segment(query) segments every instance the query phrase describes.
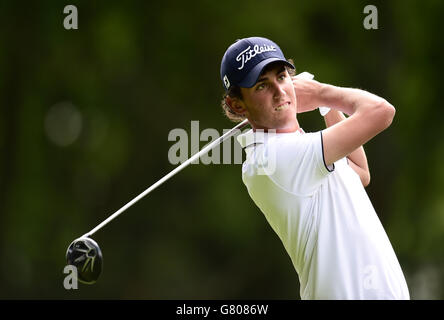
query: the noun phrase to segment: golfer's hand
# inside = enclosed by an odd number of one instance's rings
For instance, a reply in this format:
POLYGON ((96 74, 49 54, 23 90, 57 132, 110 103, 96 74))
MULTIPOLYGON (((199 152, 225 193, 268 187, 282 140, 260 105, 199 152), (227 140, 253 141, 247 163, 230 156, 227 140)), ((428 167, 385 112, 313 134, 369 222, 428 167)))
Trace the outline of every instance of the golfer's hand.
POLYGON ((297 103, 297 113, 307 112, 314 110, 321 105, 320 102, 319 97, 322 86, 322 83, 302 77, 294 76, 292 79, 296 95, 297 103))

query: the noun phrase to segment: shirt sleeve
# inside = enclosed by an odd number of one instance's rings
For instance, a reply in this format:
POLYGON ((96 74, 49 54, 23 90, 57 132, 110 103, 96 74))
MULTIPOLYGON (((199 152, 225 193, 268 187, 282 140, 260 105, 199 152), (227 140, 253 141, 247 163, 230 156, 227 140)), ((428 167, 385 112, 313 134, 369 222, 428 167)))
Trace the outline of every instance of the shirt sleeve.
POLYGON ((274 167, 269 165, 267 174, 275 183, 288 192, 298 195, 310 195, 314 193, 325 180, 330 173, 334 171, 334 164, 327 167, 324 160, 323 147, 322 132, 309 133, 279 137, 269 143, 267 147, 267 158, 269 164, 275 161, 274 167), (275 157, 275 159, 270 158, 275 157))

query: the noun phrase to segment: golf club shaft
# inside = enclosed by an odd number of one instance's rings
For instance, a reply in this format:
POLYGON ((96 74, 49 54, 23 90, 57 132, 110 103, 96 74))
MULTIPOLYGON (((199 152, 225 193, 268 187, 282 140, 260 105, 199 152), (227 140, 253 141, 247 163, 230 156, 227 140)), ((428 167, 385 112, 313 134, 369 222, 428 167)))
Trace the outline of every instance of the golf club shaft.
POLYGON ((85 237, 89 237, 91 236, 118 216, 148 194, 170 178, 186 167, 192 162, 196 160, 204 154, 205 154, 221 143, 235 134, 239 130, 243 128, 249 124, 247 119, 246 119, 227 132, 217 139, 210 143, 173 170, 166 175, 148 188, 109 217, 93 229, 87 233, 82 236, 85 237))

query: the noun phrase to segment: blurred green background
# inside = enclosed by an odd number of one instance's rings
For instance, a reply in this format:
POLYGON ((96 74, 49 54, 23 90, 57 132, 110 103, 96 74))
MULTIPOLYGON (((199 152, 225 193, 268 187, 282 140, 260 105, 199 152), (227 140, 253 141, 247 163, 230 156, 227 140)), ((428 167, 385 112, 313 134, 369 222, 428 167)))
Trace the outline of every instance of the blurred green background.
MULTIPOLYGON (((241 180, 241 165, 191 165, 94 235, 104 254, 104 270, 97 284, 68 291, 63 286, 66 249, 71 241, 90 230, 175 167, 168 160, 168 150, 175 143, 168 140, 168 133, 175 128, 183 128, 190 134, 191 120, 199 120, 200 131, 206 128, 227 129, 235 126, 223 116, 219 104, 223 91, 219 76, 220 60, 226 48, 236 39, 249 36, 265 36, 278 43, 288 58, 293 58, 298 72, 309 71, 321 82, 364 89, 384 97, 398 109, 392 126, 365 146, 372 177, 367 191, 392 243, 404 272, 413 299, 444 299, 444 177, 441 103, 443 62, 442 53, 442 15, 444 4, 441 0, 407 1, 219 1, 39 1, 25 2, 2 0, 0 7, 0 298, 200 299, 300 299, 298 277, 283 246, 249 196, 241 180), (78 30, 65 30, 63 8, 70 3, 78 8, 78 30), (368 4, 376 5, 378 12, 378 30, 365 30, 363 8, 368 4)), ((318 112, 300 115, 300 122, 306 131, 317 131, 325 126, 318 112)))

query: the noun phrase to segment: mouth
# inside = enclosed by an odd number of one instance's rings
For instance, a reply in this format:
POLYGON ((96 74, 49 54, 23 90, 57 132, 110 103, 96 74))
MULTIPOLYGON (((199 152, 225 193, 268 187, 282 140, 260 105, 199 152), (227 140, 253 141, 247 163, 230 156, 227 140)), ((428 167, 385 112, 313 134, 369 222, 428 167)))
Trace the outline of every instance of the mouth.
POLYGON ((288 107, 290 104, 290 102, 286 102, 282 104, 281 104, 276 107, 275 106, 275 111, 281 111, 287 108, 288 108, 288 107))

